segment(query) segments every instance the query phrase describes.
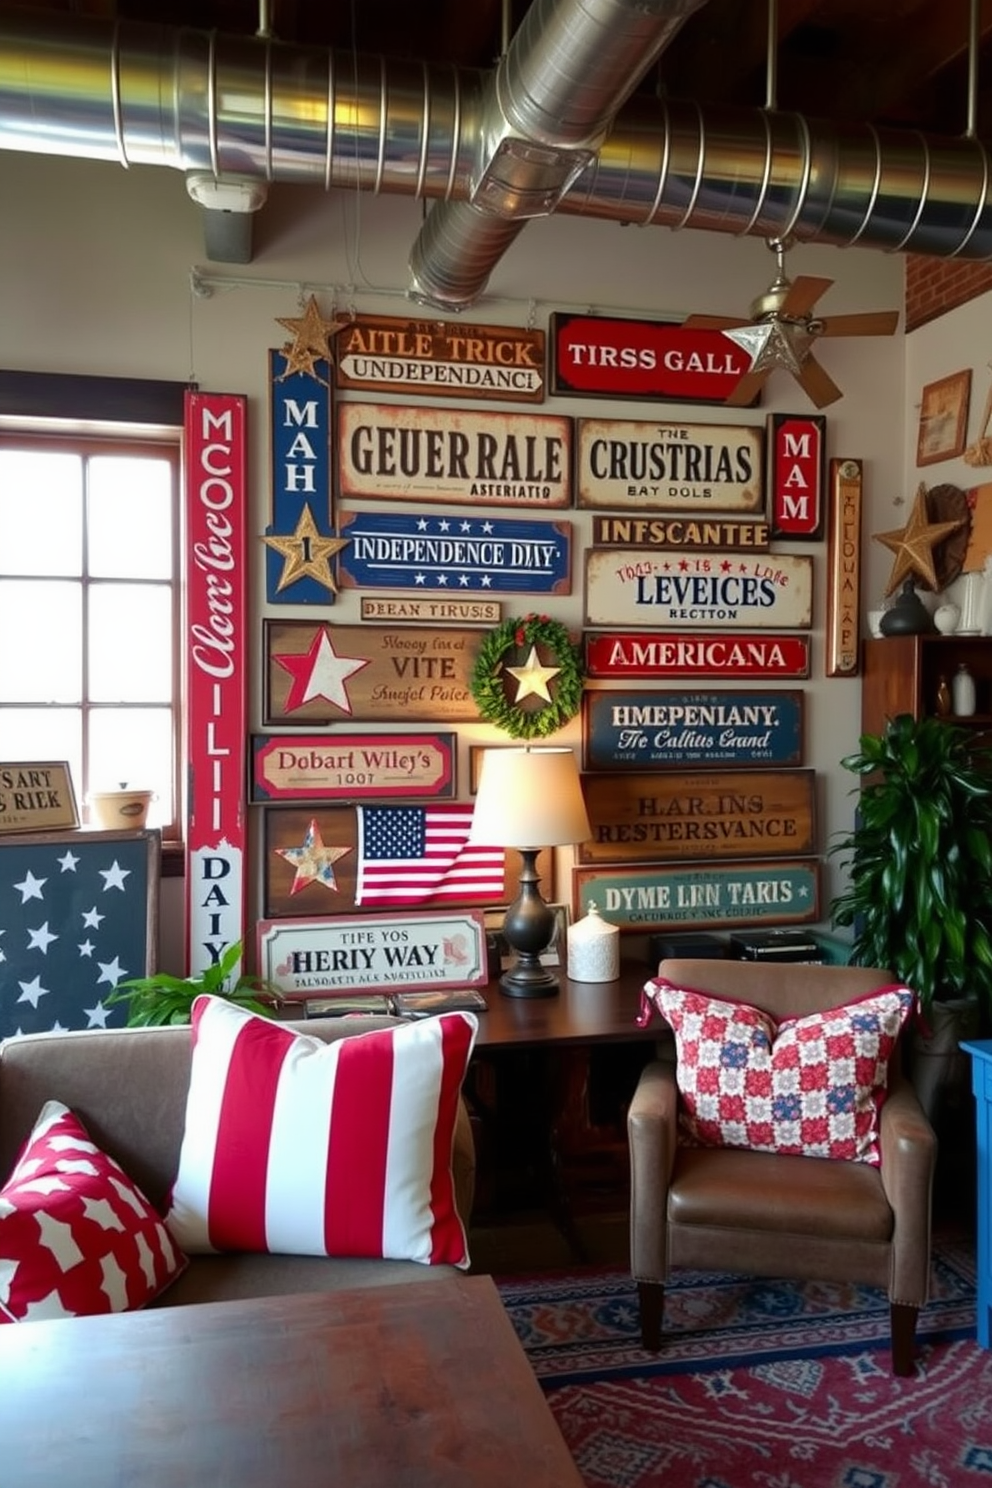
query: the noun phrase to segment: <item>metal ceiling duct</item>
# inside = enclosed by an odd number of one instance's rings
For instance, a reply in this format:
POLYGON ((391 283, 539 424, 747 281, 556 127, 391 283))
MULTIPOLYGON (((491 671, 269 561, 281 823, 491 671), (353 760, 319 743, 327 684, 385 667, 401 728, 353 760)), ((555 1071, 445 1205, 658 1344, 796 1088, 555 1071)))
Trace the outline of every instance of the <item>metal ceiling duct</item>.
MULTIPOLYGON (((263 38, 240 38, 140 23, 110 23, 63 17, 42 27, 33 14, 10 12, 0 17, 0 148, 173 168, 263 180, 406 194, 428 200, 469 203, 477 190, 487 74, 277 44, 263 38)), ((624 105, 604 142, 561 198, 556 211, 616 221, 772 237, 973 259, 992 258, 992 209, 989 154, 978 140, 936 138, 861 124, 843 127, 765 110, 706 110, 693 104, 637 99, 624 105)), ((520 220, 498 218, 489 251, 513 240, 520 220)), ((482 255, 463 280, 476 280, 488 261, 482 255)), ((425 279, 433 271, 425 250, 420 270, 425 279)), ((444 301, 449 309, 471 304, 455 296, 444 301)))

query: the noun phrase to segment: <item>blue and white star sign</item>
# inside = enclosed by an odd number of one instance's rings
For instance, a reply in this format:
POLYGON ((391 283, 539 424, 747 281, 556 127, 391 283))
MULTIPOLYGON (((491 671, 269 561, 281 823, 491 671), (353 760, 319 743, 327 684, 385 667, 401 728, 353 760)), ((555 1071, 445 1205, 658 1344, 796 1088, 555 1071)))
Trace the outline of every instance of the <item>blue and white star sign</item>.
POLYGON ((452 593, 567 594, 571 592, 571 524, 564 521, 494 519, 490 517, 419 516, 352 512, 339 515, 339 531, 349 541, 339 560, 342 587, 410 589, 428 593, 452 593))

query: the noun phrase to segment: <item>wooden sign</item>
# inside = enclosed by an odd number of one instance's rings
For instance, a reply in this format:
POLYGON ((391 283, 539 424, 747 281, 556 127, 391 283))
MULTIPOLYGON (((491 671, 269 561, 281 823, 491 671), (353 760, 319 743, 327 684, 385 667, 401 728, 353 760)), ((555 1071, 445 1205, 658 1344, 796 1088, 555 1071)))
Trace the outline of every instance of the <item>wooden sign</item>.
POLYGON ((825 502, 826 420, 825 415, 804 415, 770 414, 767 419, 768 485, 769 507, 773 536, 798 540, 818 540, 822 534, 825 502))
POLYGON ((583 917, 594 904, 602 917, 622 929, 701 928, 796 924, 818 920, 819 862, 814 859, 699 866, 645 866, 625 869, 573 868, 575 918, 583 917))
POLYGON ((714 635, 686 634, 614 633, 602 634, 588 633, 585 637, 585 659, 587 675, 596 678, 682 678, 690 676, 763 679, 809 677, 810 643, 806 636, 766 636, 740 633, 714 635))
POLYGON ((265 655, 265 725, 347 722, 354 720, 389 722, 416 720, 430 722, 478 721, 479 714, 469 686, 475 658, 487 634, 486 630, 442 629, 395 626, 339 626, 300 620, 263 620, 265 655))
POLYGON ((449 623, 484 625, 498 625, 502 617, 502 604, 499 600, 450 598, 401 598, 361 596, 361 617, 362 621, 449 623))
POLYGON ((592 532, 594 545, 621 546, 672 550, 704 548, 763 551, 770 546, 770 530, 767 522, 703 516, 669 518, 594 514, 592 532))
POLYGON ((544 330, 448 322, 419 318, 355 316, 335 336, 336 386, 340 389, 399 392, 404 395, 458 397, 540 403, 545 397, 545 335, 544 330))
POLYGON ((702 859, 793 856, 812 852, 816 847, 814 816, 814 775, 812 771, 768 772, 668 776, 628 772, 582 776, 582 788, 592 829, 592 837, 577 846, 577 860, 582 863, 616 863, 702 859))
POLYGON ((452 797, 455 792, 457 737, 454 733, 432 734, 345 734, 252 736, 251 744, 251 784, 253 801, 321 800, 326 799, 452 797))
POLYGON ((28 833, 79 827, 79 817, 68 762, 0 762, 0 833, 28 833))
POLYGON ((351 402, 338 408, 338 491, 344 497, 455 505, 561 508, 571 506, 571 419, 549 415, 467 411, 351 402))
POLYGON ((257 962, 259 974, 290 998, 305 998, 325 995, 336 990, 450 988, 485 985, 488 980, 485 933, 481 911, 451 910, 437 913, 405 913, 401 916, 323 918, 311 921, 260 921, 257 927, 257 962))
POLYGON ((859 460, 835 459, 830 462, 830 515, 828 539, 828 593, 825 673, 829 677, 858 675, 860 663, 860 596, 862 485, 862 466, 859 460))
POLYGON ((272 519, 263 539, 265 544, 266 602, 333 605, 338 588, 331 562, 342 546, 332 529, 330 460, 331 418, 330 368, 326 360, 317 358, 312 374, 290 368, 285 353, 270 350, 271 496, 272 519))
POLYGON ((756 427, 708 425, 580 418, 576 422, 576 458, 578 503, 579 507, 626 508, 697 515, 711 512, 764 513, 763 470, 763 431, 756 427))
POLYGON ((640 549, 600 548, 585 552, 584 619, 590 625, 644 625, 666 627, 805 629, 812 624, 812 557, 776 554, 755 556, 724 552, 656 557, 640 549))
POLYGON ((796 766, 802 763, 804 696, 800 691, 683 692, 627 691, 585 688, 582 699, 582 757, 584 770, 608 770, 630 765, 649 770, 717 769, 729 766, 770 767, 796 766))
POLYGON ((725 402, 750 366, 750 357, 718 330, 685 328, 682 324, 600 316, 554 313, 551 317, 552 389, 557 394, 578 396, 601 395, 616 398, 705 403, 725 402))
POLYGON ((414 516, 403 513, 347 512, 339 517, 339 530, 348 543, 339 557, 341 587, 411 589, 446 592, 563 595, 571 592, 571 524, 567 521, 515 520, 487 517, 414 516))

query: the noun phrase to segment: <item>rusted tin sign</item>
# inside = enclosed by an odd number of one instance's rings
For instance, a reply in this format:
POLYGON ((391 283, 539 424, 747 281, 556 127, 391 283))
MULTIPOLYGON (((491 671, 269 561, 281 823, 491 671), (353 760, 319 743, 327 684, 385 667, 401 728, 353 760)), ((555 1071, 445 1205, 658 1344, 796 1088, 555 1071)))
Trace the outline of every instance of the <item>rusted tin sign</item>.
POLYGON ((627 691, 585 688, 582 698, 582 753, 584 770, 609 770, 630 765, 649 770, 719 769, 730 766, 767 767, 802 764, 804 696, 801 691, 627 691))
POLYGON ((807 636, 735 634, 616 633, 601 634, 589 633, 585 636, 585 655, 587 675, 598 678, 677 678, 695 676, 741 679, 806 678, 810 672, 810 644, 807 636))
POLYGON ((812 852, 816 846, 814 816, 814 775, 812 771, 722 773, 718 775, 655 775, 627 771, 582 776, 582 788, 592 829, 592 837, 577 846, 577 860, 582 863, 618 863, 702 859, 793 856, 812 852))
POLYGON ((805 629, 812 623, 812 557, 776 554, 755 556, 728 552, 656 556, 639 549, 588 549, 585 555, 585 621, 592 625, 653 625, 671 627, 805 629))
POLYGON ((265 725, 349 722, 353 720, 451 722, 477 720, 479 715, 469 685, 475 659, 486 635, 485 630, 383 626, 337 626, 301 620, 267 620, 262 623, 265 648, 265 725))
POLYGON ((693 425, 671 422, 579 418, 576 422, 576 458, 578 505, 582 507, 615 508, 699 515, 711 512, 764 513, 763 470, 763 430, 747 426, 693 425))
POLYGON ((502 605, 498 600, 482 599, 408 597, 404 598, 361 596, 361 620, 366 621, 397 622, 456 623, 482 625, 497 625, 502 617, 502 605))
POLYGON ((463 505, 562 508, 571 506, 571 419, 551 415, 471 411, 351 402, 338 407, 338 491, 344 497, 463 505))
POLYGON ((826 419, 824 415, 803 416, 772 414, 767 418, 769 508, 773 535, 777 537, 817 541, 822 535, 825 502, 826 438, 826 419))
POLYGON ((251 737, 251 800, 256 801, 322 800, 326 799, 451 797, 455 795, 457 740, 455 733, 424 734, 332 734, 312 735, 282 734, 251 737))
POLYGON ((335 336, 337 388, 396 392, 408 395, 456 397, 541 403, 545 396, 545 333, 541 330, 411 318, 356 316, 335 336))
POLYGON ((485 928, 481 910, 451 910, 435 913, 405 913, 395 916, 321 918, 316 920, 260 921, 257 927, 257 961, 259 975, 290 997, 303 999, 339 990, 386 988, 390 990, 480 986, 488 981, 485 928))
POLYGON ((793 924, 815 921, 819 916, 819 861, 803 860, 696 866, 645 866, 629 868, 573 868, 575 918, 584 916, 594 904, 602 917, 622 929, 637 930, 671 927, 700 928, 793 924))
POLYGON ((701 548, 719 548, 760 551, 767 550, 770 543, 770 529, 765 521, 699 516, 670 518, 596 514, 593 518, 593 544, 600 546, 619 546, 675 550, 701 548))
POLYGON ((552 389, 558 394, 705 403, 726 401, 750 366, 750 357, 718 330, 685 328, 682 324, 611 317, 557 313, 551 315, 552 389))
POLYGON ((342 588, 392 588, 447 592, 563 595, 571 592, 571 525, 568 521, 516 520, 488 517, 415 516, 404 512, 343 512, 339 518, 339 532, 346 541, 338 563, 342 588))

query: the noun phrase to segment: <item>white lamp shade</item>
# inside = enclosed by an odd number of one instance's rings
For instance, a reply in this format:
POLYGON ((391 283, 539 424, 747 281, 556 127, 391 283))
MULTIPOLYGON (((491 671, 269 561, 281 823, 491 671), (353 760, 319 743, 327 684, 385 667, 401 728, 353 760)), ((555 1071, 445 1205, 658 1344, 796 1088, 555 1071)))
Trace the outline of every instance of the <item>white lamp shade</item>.
POLYGON ((527 848, 560 846, 586 841, 591 835, 574 752, 567 747, 505 747, 484 750, 469 840, 496 846, 527 848))

